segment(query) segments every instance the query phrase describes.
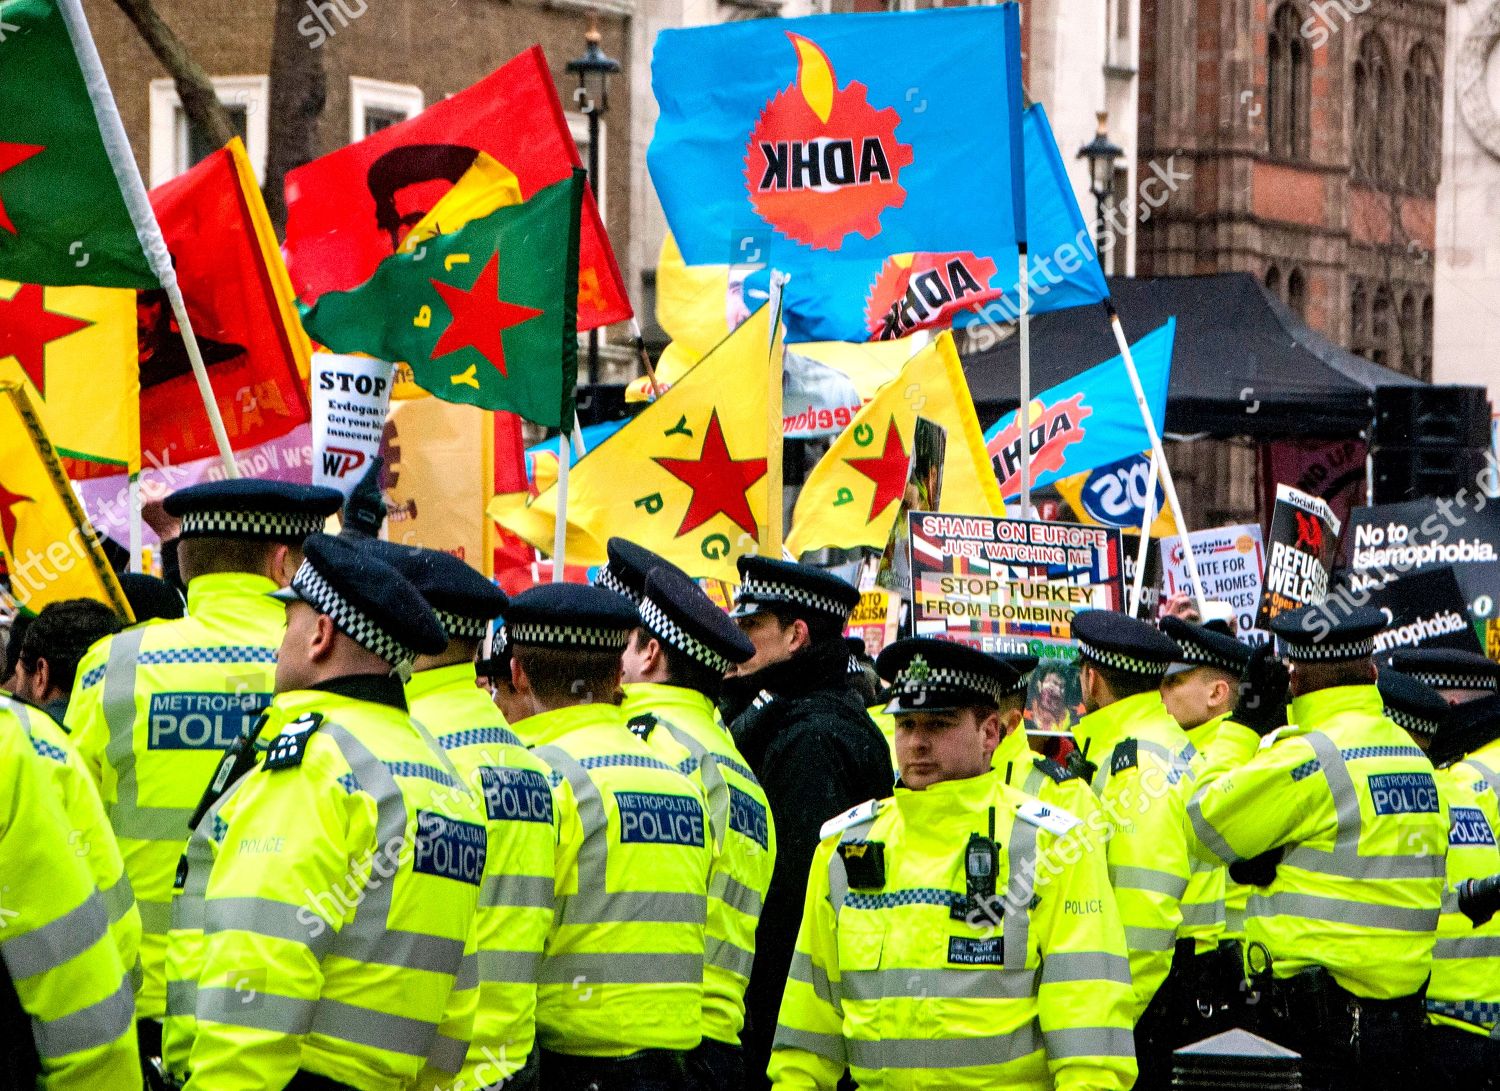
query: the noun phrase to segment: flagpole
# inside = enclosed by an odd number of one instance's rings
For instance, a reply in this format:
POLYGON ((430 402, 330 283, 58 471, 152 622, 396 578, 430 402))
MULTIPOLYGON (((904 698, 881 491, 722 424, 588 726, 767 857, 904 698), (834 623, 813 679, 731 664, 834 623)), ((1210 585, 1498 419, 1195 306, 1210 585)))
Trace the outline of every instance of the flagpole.
POLYGON ((167 296, 176 318, 227 478, 240 476, 199 348, 164 237, 153 210, 86 19, 80 0, 58 0, 58 9, 69 34, 83 75, 108 157, 144 253, 167 296))
POLYGON ((771 310, 769 328, 767 394, 767 499, 766 524, 761 549, 762 556, 780 559, 783 553, 784 526, 783 407, 783 354, 776 352, 782 317, 783 293, 790 275, 773 270, 771 280, 771 310))
POLYGON ((1150 529, 1156 518, 1155 495, 1158 481, 1159 467, 1154 449, 1150 461, 1144 513, 1137 552, 1136 565, 1132 593, 1129 603, 1128 612, 1132 617, 1138 616, 1139 607, 1143 595, 1146 564, 1151 537, 1150 529))
POLYGON ((572 436, 562 432, 559 436, 558 463, 558 477, 556 485, 556 511, 552 559, 553 566, 552 583, 564 582, 565 575, 568 491, 571 459, 572 436))
POLYGON ((1203 587, 1194 555, 1189 545, 1188 531, 1181 504, 1176 492, 1171 472, 1130 348, 1112 300, 1105 298, 1104 305, 1151 444, 1154 464, 1158 465, 1167 499, 1173 510, 1174 521, 1184 546, 1186 564, 1192 587, 1201 602, 1203 598, 1203 587))
POLYGON ((143 571, 143 522, 142 497, 138 471, 128 476, 128 492, 129 516, 128 544, 130 557, 129 570, 138 573, 143 571))
POLYGON ((1019 307, 1019 402, 1017 417, 1020 439, 1020 478, 1022 519, 1032 518, 1031 492, 1032 482, 1029 425, 1029 412, 1031 400, 1029 277, 1029 267, 1026 241, 1018 242, 1019 262, 1018 295, 1019 307))

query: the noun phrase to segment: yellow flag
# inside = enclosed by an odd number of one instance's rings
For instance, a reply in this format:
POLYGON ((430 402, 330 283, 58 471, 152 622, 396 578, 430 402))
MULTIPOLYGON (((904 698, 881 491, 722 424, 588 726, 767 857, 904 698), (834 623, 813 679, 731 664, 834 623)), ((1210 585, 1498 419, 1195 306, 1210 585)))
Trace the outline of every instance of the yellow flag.
POLYGON ((120 586, 90 530, 60 463, 22 383, 0 383, 0 548, 10 574, 12 595, 20 605, 34 612, 55 601, 84 597, 102 601, 124 617, 133 618, 120 586))
POLYGON ((0 280, 0 381, 23 385, 61 455, 115 466, 132 474, 140 469, 139 428, 139 376, 136 333, 136 291, 93 287, 46 287, 0 280))
MULTIPOLYGON (((770 339, 770 307, 761 308, 652 405, 589 452, 572 469, 569 481, 567 563, 592 566, 606 562, 605 543, 611 536, 623 536, 662 555, 695 577, 738 581, 736 561, 743 554, 756 552, 766 522, 768 490, 768 343, 770 339)), ((495 521, 540 549, 552 551, 557 489, 553 486, 527 505, 517 496, 497 496, 488 509, 495 521)))
POLYGON ((903 511, 912 467, 917 418, 926 418, 947 431, 942 461, 938 511, 1002 516, 1005 509, 950 331, 944 331, 932 344, 912 357, 893 382, 884 387, 856 416, 809 475, 797 502, 787 548, 794 557, 818 548, 885 547, 898 514, 903 511))
MULTIPOLYGON (((1146 450, 1141 455, 1054 481, 1054 486, 1072 510, 1072 520, 1084 524, 1118 527, 1125 535, 1139 535, 1151 452, 1146 450)), ((1158 509, 1149 532, 1154 539, 1178 534, 1170 502, 1158 484, 1158 509)))

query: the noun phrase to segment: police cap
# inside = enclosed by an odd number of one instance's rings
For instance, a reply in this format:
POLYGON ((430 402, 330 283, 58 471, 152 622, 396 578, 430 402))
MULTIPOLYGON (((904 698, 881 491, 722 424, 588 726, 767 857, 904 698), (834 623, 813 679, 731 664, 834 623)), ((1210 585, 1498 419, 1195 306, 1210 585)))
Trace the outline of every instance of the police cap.
POLYGON ((1457 689, 1486 691, 1491 693, 1500 692, 1500 665, 1481 654, 1465 650, 1441 648, 1405 648, 1392 652, 1390 659, 1391 669, 1414 678, 1427 686, 1437 689, 1457 689))
POLYGON ((639 607, 641 623, 652 636, 716 673, 726 672, 730 665, 744 662, 754 655, 754 646, 725 613, 709 599, 694 581, 673 566, 662 566, 653 570, 646 578, 644 595, 639 607))
POLYGON ((746 617, 772 607, 805 620, 824 619, 843 627, 860 596, 858 590, 841 578, 812 566, 756 556, 742 556, 737 563, 741 579, 730 616, 735 618, 746 617))
POLYGON ((496 586, 464 562, 447 552, 377 540, 369 543, 376 556, 396 570, 413 585, 432 609, 451 639, 482 640, 490 621, 504 613, 509 599, 496 586))
POLYGON ((164 510, 181 521, 180 538, 211 537, 296 542, 322 530, 327 518, 339 511, 343 498, 337 489, 252 478, 241 478, 191 485, 167 496, 163 504, 164 510))
POLYGON ((641 624, 637 609, 628 599, 599 587, 565 583, 549 583, 533 587, 512 599, 506 614, 506 632, 511 647, 528 646, 583 650, 622 650, 630 632, 641 624))
POLYGON ((899 640, 883 649, 876 663, 877 672, 889 685, 890 702, 884 711, 893 714, 945 711, 972 706, 994 707, 1003 698, 1015 692, 1020 677, 1015 669, 998 658, 965 645, 924 637, 899 640))
POLYGON ((1380 671, 1377 683, 1387 717, 1409 732, 1432 738, 1447 719, 1451 710, 1449 704, 1436 690, 1411 676, 1394 670, 1380 671))
POLYGON ((611 537, 606 544, 608 563, 597 570, 594 579, 594 585, 624 597, 639 607, 645 592, 646 577, 658 566, 677 568, 652 551, 621 537, 611 537))
POLYGON ((1094 665, 1130 674, 1161 677, 1171 664, 1181 659, 1182 653, 1174 641, 1151 624, 1117 612, 1096 609, 1080 612, 1074 616, 1071 627, 1072 635, 1078 642, 1080 656, 1094 665))
POLYGON ((435 655, 445 650, 448 638, 437 618, 414 586, 375 555, 368 542, 360 543, 319 533, 309 536, 303 546, 304 559, 288 587, 270 594, 283 602, 303 601, 330 618, 342 633, 402 671, 408 672, 417 655, 435 655))
POLYGON ((1379 610, 1368 607, 1357 608, 1337 623, 1331 620, 1329 611, 1321 606, 1304 606, 1281 614, 1271 620, 1269 628, 1276 637, 1282 652, 1289 660, 1305 662, 1332 662, 1373 657, 1375 636, 1386 627, 1385 616, 1379 610))
POLYGON ((1174 617, 1166 617, 1160 623, 1160 630, 1176 643, 1181 651, 1181 658, 1167 669, 1169 675, 1183 672, 1198 667, 1209 667, 1239 676, 1250 659, 1252 649, 1249 645, 1207 625, 1196 624, 1174 617))
POLYGON ((1006 696, 1023 695, 1028 689, 1039 660, 1037 656, 1023 653, 1009 652, 990 653, 1012 669, 1017 675, 1016 683, 1006 696))

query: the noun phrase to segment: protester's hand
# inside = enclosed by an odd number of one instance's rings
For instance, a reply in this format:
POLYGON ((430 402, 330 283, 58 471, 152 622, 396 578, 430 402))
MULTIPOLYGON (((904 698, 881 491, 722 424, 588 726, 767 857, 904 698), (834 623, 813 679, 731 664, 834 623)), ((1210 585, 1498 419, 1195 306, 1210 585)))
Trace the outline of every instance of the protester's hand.
POLYGON ((1196 624, 1201 621, 1201 615, 1196 603, 1192 596, 1184 592, 1179 592, 1169 598, 1164 609, 1164 616, 1174 617, 1186 622, 1196 624))
POLYGON ((345 504, 342 516, 342 534, 346 536, 376 538, 386 516, 386 506, 380 484, 383 461, 379 456, 371 458, 369 466, 345 504))
POLYGON ((1236 882, 1244 885, 1262 887, 1271 885, 1284 852, 1284 848, 1275 848, 1247 860, 1241 860, 1229 865, 1228 871, 1231 878, 1236 882))
POLYGON ((1289 687, 1289 671, 1287 665, 1275 656, 1269 644, 1263 644, 1254 649, 1241 677, 1239 697, 1231 718, 1235 722, 1251 728, 1263 737, 1285 724, 1286 704, 1289 687))

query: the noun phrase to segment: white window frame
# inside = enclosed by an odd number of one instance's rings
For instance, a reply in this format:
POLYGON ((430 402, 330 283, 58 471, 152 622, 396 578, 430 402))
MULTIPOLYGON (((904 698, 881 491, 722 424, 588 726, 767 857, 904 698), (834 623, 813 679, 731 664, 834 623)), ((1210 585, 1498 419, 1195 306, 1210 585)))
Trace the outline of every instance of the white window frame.
POLYGON ((365 138, 366 112, 372 108, 402 113, 410 120, 425 108, 424 93, 420 87, 359 76, 350 76, 350 142, 354 143, 365 138))
MULTIPOLYGON (((168 78, 152 80, 149 89, 149 173, 151 186, 161 185, 187 170, 187 121, 174 82, 168 78)), ((269 77, 263 75, 213 77, 211 81, 221 102, 227 105, 245 105, 247 115, 246 148, 257 182, 263 184, 268 145, 269 93, 269 77)))

